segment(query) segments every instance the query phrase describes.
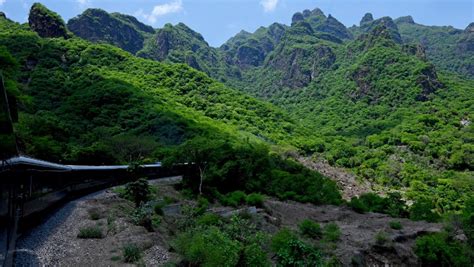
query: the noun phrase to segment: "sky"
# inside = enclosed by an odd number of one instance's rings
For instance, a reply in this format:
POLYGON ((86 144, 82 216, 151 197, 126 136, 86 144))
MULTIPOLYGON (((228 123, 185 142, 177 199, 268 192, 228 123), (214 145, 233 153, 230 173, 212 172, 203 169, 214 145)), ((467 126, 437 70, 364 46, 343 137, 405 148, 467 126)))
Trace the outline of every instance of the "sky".
POLYGON ((219 46, 242 29, 253 33, 259 26, 267 26, 275 22, 290 24, 292 15, 296 12, 308 9, 321 8, 326 15, 330 14, 347 26, 358 25, 361 18, 366 12, 370 12, 377 18, 384 16, 390 16, 394 18, 407 15, 411 15, 417 23, 428 25, 449 25, 463 30, 469 23, 474 21, 474 0, 0 0, 0 11, 6 12, 7 17, 18 22, 26 22, 29 9, 34 2, 40 2, 61 15, 65 21, 79 14, 87 8, 100 8, 110 12, 118 12, 135 16, 141 21, 156 28, 161 27, 166 23, 174 24, 182 22, 203 35, 211 46, 219 46))

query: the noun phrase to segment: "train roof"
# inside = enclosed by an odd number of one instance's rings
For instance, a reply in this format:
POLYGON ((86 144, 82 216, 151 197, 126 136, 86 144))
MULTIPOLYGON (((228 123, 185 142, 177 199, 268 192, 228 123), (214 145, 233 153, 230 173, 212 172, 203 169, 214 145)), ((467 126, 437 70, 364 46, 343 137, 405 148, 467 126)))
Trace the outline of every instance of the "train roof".
MULTIPOLYGON (((4 160, 0 161, 1 162, 0 167, 8 169, 13 168, 19 167, 36 168, 43 170, 68 171, 87 171, 110 170, 124 170, 128 169, 129 165, 64 165, 50 162, 29 157, 23 156, 19 156, 4 160)), ((158 168, 162 167, 161 162, 157 162, 153 164, 147 164, 140 166, 143 168, 158 168)))

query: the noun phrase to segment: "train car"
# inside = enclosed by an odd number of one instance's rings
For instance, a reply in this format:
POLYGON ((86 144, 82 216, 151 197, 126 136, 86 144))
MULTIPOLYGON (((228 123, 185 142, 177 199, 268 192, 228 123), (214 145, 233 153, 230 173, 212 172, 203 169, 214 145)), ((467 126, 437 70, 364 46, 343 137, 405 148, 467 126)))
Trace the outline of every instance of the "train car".
POLYGON ((187 175, 193 171, 192 165, 183 164, 168 168, 164 167, 159 163, 140 166, 134 173, 130 172, 127 165, 101 166, 62 165, 22 156, 0 161, 1 166, 0 173, 0 263, 7 267, 12 264, 17 236, 42 220, 43 216, 59 205, 69 200, 101 189, 131 181, 135 177, 146 177, 150 179, 180 175, 187 175))

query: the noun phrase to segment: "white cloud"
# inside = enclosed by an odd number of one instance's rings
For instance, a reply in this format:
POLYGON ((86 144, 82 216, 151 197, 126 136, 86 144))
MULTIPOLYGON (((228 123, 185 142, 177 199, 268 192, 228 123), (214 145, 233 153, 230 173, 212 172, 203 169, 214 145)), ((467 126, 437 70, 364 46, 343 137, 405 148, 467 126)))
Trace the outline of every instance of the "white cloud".
POLYGON ((280 0, 261 0, 260 3, 261 6, 262 4, 264 11, 265 12, 270 12, 274 11, 279 1, 280 0))
POLYGON ((152 24, 156 23, 158 17, 173 13, 175 13, 179 12, 183 10, 183 7, 182 0, 173 0, 172 2, 156 5, 154 6, 152 11, 149 13, 144 12, 143 9, 138 10, 135 14, 135 15, 143 18, 147 21, 152 24))
POLYGON ((6 1, 7 0, 0 0, 0 6, 4 4, 6 1))
POLYGON ((76 1, 79 5, 81 8, 85 8, 90 6, 91 4, 91 0, 76 0, 76 1))

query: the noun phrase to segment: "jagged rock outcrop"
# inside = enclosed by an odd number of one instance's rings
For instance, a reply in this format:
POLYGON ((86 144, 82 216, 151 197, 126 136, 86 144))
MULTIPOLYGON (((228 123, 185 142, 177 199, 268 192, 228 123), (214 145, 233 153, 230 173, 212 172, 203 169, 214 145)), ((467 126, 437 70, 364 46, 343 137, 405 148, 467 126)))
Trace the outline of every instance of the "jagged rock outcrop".
POLYGON ((7 18, 5 13, 0 11, 0 18, 4 19, 8 19, 7 18))
POLYGON ((402 43, 402 39, 399 32, 398 27, 393 20, 389 17, 384 17, 368 22, 361 24, 360 28, 364 33, 373 32, 374 29, 378 27, 382 26, 387 29, 392 39, 396 42, 400 44, 402 43))
POLYGON ((119 47, 131 53, 135 53, 143 48, 144 40, 144 36, 138 29, 143 29, 149 32, 153 32, 153 30, 148 28, 147 26, 128 16, 117 14, 119 13, 110 14, 103 10, 99 9, 87 9, 80 15, 68 21, 68 27, 73 33, 82 38, 94 42, 105 42, 119 47))
POLYGON ((464 31, 467 33, 474 33, 474 22, 471 22, 466 28, 464 31))
POLYGON ((161 61, 169 61, 177 63, 185 63, 197 69, 205 72, 209 74, 214 73, 212 70, 219 67, 219 56, 216 49, 210 47, 201 35, 190 28, 183 23, 180 23, 174 26, 170 24, 166 24, 163 28, 157 30, 153 36, 147 40, 145 47, 137 53, 138 56, 161 61))
POLYGON ((366 13, 363 17, 360 22, 360 25, 364 25, 363 24, 372 22, 374 19, 372 14, 370 13, 366 13))
POLYGON ((341 39, 352 39, 352 35, 347 29, 344 25, 335 18, 333 16, 329 15, 325 21, 322 24, 315 27, 315 30, 332 34, 337 37, 341 39))
POLYGON ((294 14, 292 18, 292 25, 298 22, 302 21, 306 20, 305 19, 304 15, 300 12, 298 12, 294 14))
POLYGON ((277 45, 286 33, 287 27, 279 23, 275 23, 267 27, 261 27, 253 34, 243 31, 224 44, 221 48, 225 54, 226 61, 232 64, 237 65, 242 68, 246 68, 252 66, 258 66, 262 65, 267 55, 274 50, 277 45))
POLYGON ((34 3, 30 10, 28 21, 31 29, 38 33, 39 36, 49 38, 54 38, 61 37, 66 38, 70 37, 64 22, 60 16, 56 13, 48 9, 40 3, 34 3))
POLYGON ((397 24, 402 23, 411 24, 415 24, 415 22, 413 18, 411 17, 413 16, 405 16, 397 18, 394 22, 397 24))
POLYGON ((328 70, 334 63, 337 57, 330 47, 321 44, 317 44, 310 49, 306 49, 299 47, 288 49, 281 47, 279 51, 277 50, 276 56, 272 57, 266 65, 266 66, 279 71, 282 73, 280 84, 283 86, 293 88, 301 88, 307 86, 312 81, 318 78, 323 72, 328 70))

